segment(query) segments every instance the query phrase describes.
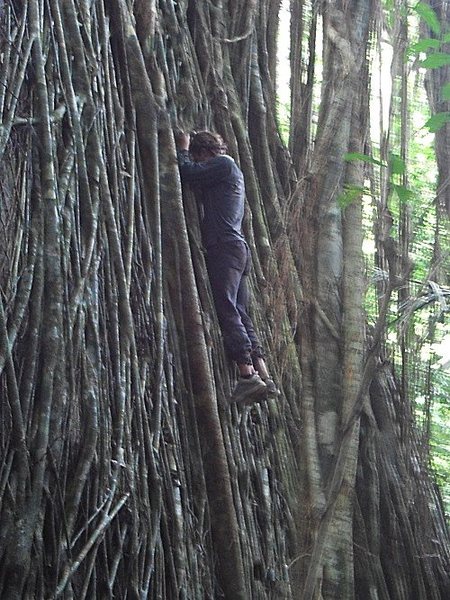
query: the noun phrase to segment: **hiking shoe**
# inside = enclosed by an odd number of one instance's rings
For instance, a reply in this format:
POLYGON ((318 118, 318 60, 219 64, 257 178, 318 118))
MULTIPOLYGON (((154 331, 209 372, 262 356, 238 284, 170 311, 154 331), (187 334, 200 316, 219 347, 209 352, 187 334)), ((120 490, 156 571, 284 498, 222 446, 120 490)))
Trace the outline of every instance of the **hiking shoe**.
POLYGON ((272 379, 267 379, 263 382, 266 384, 267 392, 267 397, 270 398, 276 399, 281 393, 272 379))
POLYGON ((242 403, 249 404, 257 401, 267 395, 267 386, 256 372, 249 378, 240 377, 230 398, 230 403, 242 403))

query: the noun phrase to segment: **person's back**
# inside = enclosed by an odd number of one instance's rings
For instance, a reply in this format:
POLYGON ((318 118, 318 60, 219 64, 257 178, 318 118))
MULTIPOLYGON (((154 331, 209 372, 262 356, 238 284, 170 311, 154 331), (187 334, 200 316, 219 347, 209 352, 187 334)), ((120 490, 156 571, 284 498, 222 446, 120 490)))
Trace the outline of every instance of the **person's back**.
POLYGON ((242 233, 242 222, 244 214, 244 205, 245 193, 244 180, 242 172, 233 159, 225 154, 219 154, 204 161, 192 162, 188 151, 179 151, 180 172, 182 180, 193 185, 201 194, 201 201, 203 205, 204 213, 202 221, 202 236, 204 247, 208 248, 218 243, 235 240, 244 241, 244 237, 242 233))

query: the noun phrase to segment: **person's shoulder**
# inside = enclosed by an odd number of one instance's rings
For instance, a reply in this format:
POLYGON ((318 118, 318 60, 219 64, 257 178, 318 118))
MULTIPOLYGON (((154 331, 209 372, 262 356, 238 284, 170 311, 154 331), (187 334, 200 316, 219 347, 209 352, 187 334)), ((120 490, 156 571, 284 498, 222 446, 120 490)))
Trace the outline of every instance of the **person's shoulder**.
POLYGON ((221 167, 224 171, 231 173, 235 171, 241 171, 235 160, 230 156, 226 154, 220 154, 213 158, 214 164, 221 167))
POLYGON ((209 160, 208 163, 213 170, 218 174, 228 175, 232 173, 236 168, 236 164, 234 160, 231 156, 225 154, 217 155, 209 160))
POLYGON ((230 156, 226 154, 217 154, 212 160, 219 163, 235 163, 234 159, 230 156))

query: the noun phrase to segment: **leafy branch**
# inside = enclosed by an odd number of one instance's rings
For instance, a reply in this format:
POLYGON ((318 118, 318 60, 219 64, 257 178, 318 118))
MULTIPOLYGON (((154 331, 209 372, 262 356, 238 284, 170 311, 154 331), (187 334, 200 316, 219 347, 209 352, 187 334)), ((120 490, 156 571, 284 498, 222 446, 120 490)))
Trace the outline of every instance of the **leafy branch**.
MULTIPOLYGON (((424 38, 413 44, 409 48, 410 53, 418 55, 425 53, 428 55, 420 63, 421 67, 427 69, 438 69, 450 65, 450 53, 443 51, 443 47, 450 42, 450 32, 442 32, 441 24, 438 16, 434 9, 429 5, 423 2, 419 2, 413 9, 423 21, 427 24, 431 31, 438 38, 424 38)), ((450 111, 442 111, 436 113, 429 118, 424 125, 431 133, 435 133, 450 122, 450 111)), ((445 83, 441 89, 441 97, 444 102, 450 100, 450 83, 445 83)))

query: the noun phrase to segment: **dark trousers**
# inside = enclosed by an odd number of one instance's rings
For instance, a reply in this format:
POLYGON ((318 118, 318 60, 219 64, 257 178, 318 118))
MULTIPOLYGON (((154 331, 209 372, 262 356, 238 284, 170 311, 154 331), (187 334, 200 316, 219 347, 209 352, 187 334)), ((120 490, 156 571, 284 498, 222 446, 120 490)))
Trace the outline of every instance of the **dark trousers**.
POLYGON ((231 359, 235 360, 239 364, 252 364, 252 356, 262 356, 261 346, 255 332, 253 324, 247 312, 248 299, 247 276, 250 266, 250 255, 247 243, 237 240, 220 243, 208 248, 206 262, 216 310, 223 337, 225 347, 231 359))

